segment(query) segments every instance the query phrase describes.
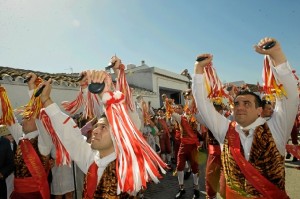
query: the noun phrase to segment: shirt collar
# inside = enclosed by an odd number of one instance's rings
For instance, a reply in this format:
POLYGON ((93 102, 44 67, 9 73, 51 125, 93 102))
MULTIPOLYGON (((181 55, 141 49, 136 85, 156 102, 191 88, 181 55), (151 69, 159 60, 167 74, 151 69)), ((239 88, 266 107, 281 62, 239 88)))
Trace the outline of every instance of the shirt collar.
POLYGON ((23 134, 23 137, 20 139, 29 139, 29 140, 34 138, 39 135, 39 133, 37 130, 26 134, 23 134))
POLYGON ((238 125, 237 128, 242 131, 243 130, 255 130, 256 127, 265 123, 266 121, 267 120, 261 117, 258 117, 253 123, 245 127, 240 127, 242 126, 238 125))
POLYGON ((116 153, 114 152, 109 155, 102 158, 100 158, 100 154, 99 151, 98 151, 94 158, 94 160, 98 167, 100 167, 104 168, 111 162, 116 159, 116 153))

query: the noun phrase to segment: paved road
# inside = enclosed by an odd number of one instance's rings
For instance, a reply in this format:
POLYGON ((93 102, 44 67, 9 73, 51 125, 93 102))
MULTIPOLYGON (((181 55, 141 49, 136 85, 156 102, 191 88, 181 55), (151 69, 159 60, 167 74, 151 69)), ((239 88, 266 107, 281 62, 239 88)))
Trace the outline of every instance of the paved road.
MULTIPOLYGON (((172 176, 172 172, 168 172, 164 177, 159 184, 149 184, 145 194, 146 199, 174 199, 177 192, 178 188, 177 176, 172 176)), ((296 162, 291 162, 292 158, 286 161, 286 188, 289 195, 291 199, 300 199, 300 170, 297 168, 300 168, 300 161, 296 162)), ((200 167, 200 171, 201 171, 199 183, 201 193, 200 195, 200 199, 204 199, 206 194, 205 193, 204 175, 205 167, 204 162, 200 167)), ((184 199, 191 199, 193 195, 193 185, 192 176, 187 180, 185 181, 185 185, 186 193, 184 199)), ((222 197, 217 197, 220 198, 222 197)))

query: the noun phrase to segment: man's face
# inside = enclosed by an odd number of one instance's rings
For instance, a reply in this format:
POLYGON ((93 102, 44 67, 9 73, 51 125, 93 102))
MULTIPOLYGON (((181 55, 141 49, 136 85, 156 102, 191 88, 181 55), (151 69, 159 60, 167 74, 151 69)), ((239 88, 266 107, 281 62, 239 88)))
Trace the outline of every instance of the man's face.
POLYGON ((272 104, 265 104, 264 108, 262 110, 261 116, 264 117, 271 117, 273 113, 273 108, 272 104))
POLYGON ((10 134, 5 136, 3 136, 11 142, 11 143, 14 142, 14 139, 12 135, 10 134))
POLYGON ((97 150, 100 152, 100 156, 103 157, 108 155, 114 152, 114 147, 110 132, 110 130, 108 122, 106 118, 100 118, 96 124, 94 129, 92 133, 91 146, 92 149, 97 150))
POLYGON ((22 129, 24 133, 24 134, 28 134, 29 133, 37 130, 37 127, 35 122, 35 118, 28 118, 30 119, 23 118, 22 123, 22 129))
POLYGON ((164 112, 162 110, 158 110, 158 115, 162 117, 163 115, 164 117, 164 112))
POLYGON ((240 95, 235 99, 234 104, 234 115, 235 121, 243 127, 245 127, 249 125, 255 121, 259 116, 261 112, 261 107, 257 107, 256 109, 255 101, 255 97, 251 95, 240 95))
POLYGON ((182 113, 183 115, 183 110, 182 106, 176 106, 175 112, 181 115, 182 113))

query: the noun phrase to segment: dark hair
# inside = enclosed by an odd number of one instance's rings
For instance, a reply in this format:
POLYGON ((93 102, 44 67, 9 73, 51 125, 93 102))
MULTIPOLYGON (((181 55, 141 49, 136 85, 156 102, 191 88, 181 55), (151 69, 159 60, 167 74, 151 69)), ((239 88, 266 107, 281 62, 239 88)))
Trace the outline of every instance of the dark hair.
POLYGON ((241 95, 250 95, 254 97, 255 99, 255 106, 256 108, 261 107, 262 107, 262 101, 260 97, 261 96, 259 96, 253 92, 252 92, 248 90, 243 90, 245 89, 239 91, 234 99, 234 102, 236 98, 241 95))
POLYGON ((223 108, 222 104, 217 104, 213 103, 214 107, 216 110, 216 111, 220 112, 219 111, 223 110, 223 108))
POLYGON ((107 120, 107 117, 105 113, 101 113, 103 114, 99 117, 99 119, 102 118, 106 118, 107 120))
POLYGON ((165 113, 165 108, 158 108, 157 111, 161 111, 165 113))
POLYGON ((264 109, 267 104, 271 105, 272 104, 271 101, 267 100, 262 100, 262 108, 264 109))

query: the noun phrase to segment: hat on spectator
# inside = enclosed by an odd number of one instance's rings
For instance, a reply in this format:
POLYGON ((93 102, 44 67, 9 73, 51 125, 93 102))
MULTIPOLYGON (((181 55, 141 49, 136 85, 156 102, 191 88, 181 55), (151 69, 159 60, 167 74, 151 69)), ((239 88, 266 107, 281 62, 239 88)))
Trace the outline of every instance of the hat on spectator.
POLYGON ((0 137, 3 136, 10 135, 11 134, 7 127, 5 126, 7 125, 0 125, 0 137))

